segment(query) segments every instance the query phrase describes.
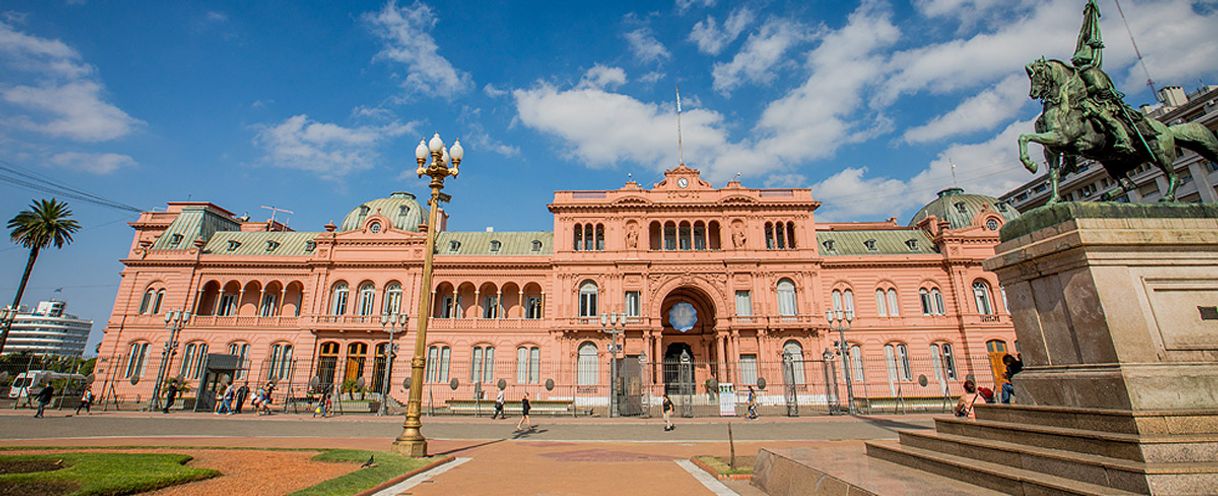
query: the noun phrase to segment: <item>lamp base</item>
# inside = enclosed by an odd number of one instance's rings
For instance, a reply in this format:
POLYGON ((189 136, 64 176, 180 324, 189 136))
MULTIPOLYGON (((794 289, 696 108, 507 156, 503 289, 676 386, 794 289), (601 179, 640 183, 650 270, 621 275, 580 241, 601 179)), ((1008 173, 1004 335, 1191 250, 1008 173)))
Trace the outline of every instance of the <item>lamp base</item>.
POLYGON ((426 439, 407 439, 400 437, 393 442, 392 449, 396 453, 414 458, 420 458, 427 457, 427 443, 426 439))

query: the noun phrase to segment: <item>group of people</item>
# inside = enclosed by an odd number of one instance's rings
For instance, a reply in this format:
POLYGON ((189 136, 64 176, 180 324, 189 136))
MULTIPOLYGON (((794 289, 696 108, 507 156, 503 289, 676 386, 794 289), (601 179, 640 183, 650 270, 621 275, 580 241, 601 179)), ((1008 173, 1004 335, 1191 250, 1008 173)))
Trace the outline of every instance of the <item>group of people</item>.
MULTIPOLYGON (((54 385, 48 384, 39 391, 34 397, 37 407, 34 418, 44 418, 44 412, 46 407, 53 401, 55 390, 54 385)), ((79 404, 74 415, 78 415, 83 408, 87 414, 91 415, 91 407, 94 401, 95 397, 90 385, 86 385, 85 389, 82 393, 79 404)))
MULTIPOLYGON (((961 395, 954 409, 954 414, 959 417, 975 419, 975 406, 978 401, 989 403, 995 403, 994 393, 986 388, 979 388, 973 380, 969 379, 964 382, 963 387, 965 393, 961 395)), ((1012 382, 1012 378, 1023 370, 1023 363, 1021 357, 1007 354, 1002 357, 1005 368, 1003 376, 1005 380, 1002 384, 998 400, 1008 405, 1015 394, 1015 388, 1012 382)))

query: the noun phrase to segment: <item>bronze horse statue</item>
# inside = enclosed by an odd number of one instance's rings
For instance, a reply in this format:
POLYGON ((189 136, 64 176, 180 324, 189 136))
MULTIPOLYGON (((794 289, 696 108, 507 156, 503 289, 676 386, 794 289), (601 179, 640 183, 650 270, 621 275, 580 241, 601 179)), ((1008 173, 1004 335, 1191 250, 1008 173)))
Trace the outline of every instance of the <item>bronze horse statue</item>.
POLYGON ((1035 124, 1035 133, 1019 135, 1020 160, 1030 172, 1036 173, 1038 164, 1029 158, 1027 146, 1030 141, 1044 145, 1052 194, 1046 204, 1052 204, 1060 201, 1059 184, 1061 176, 1075 169, 1079 157, 1099 162, 1120 187, 1104 193, 1102 200, 1109 201, 1134 188, 1134 184, 1127 174, 1146 162, 1152 163, 1163 171, 1169 186, 1160 201, 1174 201, 1179 181, 1173 165, 1179 154, 1177 145, 1193 151, 1212 162, 1218 163, 1218 137, 1201 123, 1188 123, 1169 126, 1137 112, 1119 101, 1122 124, 1133 141, 1133 148, 1123 150, 1116 147, 1113 133, 1096 117, 1085 111, 1083 100, 1089 98, 1086 84, 1074 67, 1059 60, 1046 60, 1042 58, 1029 64, 1025 67, 1031 81, 1030 98, 1042 100, 1043 109, 1035 124))

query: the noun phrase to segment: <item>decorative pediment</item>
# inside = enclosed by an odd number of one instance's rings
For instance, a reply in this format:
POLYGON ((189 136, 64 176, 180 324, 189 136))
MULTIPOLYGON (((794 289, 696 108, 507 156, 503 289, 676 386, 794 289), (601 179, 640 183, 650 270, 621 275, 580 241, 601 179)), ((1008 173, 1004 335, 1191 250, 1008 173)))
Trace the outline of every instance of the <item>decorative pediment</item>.
POLYGON ((682 163, 678 167, 671 169, 665 171, 665 178, 654 186, 653 191, 695 191, 714 190, 713 186, 709 183, 701 179, 699 170, 691 168, 682 163))
POLYGON ((634 205, 645 206, 654 204, 651 200, 640 196, 635 196, 628 196, 617 199, 612 202, 613 205, 622 206, 630 206, 634 205))
POLYGON ((744 195, 730 195, 720 200, 720 204, 753 204, 758 202, 758 200, 754 198, 744 195))

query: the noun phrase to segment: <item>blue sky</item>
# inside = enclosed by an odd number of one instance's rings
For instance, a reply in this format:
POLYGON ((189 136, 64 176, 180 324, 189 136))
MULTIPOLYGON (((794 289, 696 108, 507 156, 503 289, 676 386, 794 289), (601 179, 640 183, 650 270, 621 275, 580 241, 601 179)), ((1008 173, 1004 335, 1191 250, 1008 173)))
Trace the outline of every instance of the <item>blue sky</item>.
MULTIPOLYGON (((809 187, 825 205, 817 215, 834 220, 906 219, 952 179, 950 163, 958 165, 956 182, 968 189, 997 195, 1029 179, 1015 160, 1015 136, 1029 130, 1039 107, 1028 100, 1023 64, 1042 55, 1068 59, 1081 21, 1082 0, 775 1, 577 2, 70 2, 9 0, 0 6, 0 164, 143 209, 163 208, 166 200, 206 200, 262 220, 264 204, 295 210, 288 223, 297 230, 318 230, 363 201, 401 189, 421 194, 425 184, 413 176, 413 146, 433 132, 464 141, 463 174, 449 185, 453 230, 531 230, 552 228, 546 205, 554 190, 618 188, 629 175, 648 184, 677 162, 674 87, 682 88, 685 161, 720 186, 738 172, 748 187, 809 187)), ((41 257, 24 301, 33 302, 61 287, 72 311, 95 321, 95 341, 110 313, 134 214, 73 200, 84 229, 73 246, 41 257)), ((1214 0, 1126 0, 1122 5, 1154 80, 1190 89, 1218 82, 1218 3, 1214 0)), ((1152 101, 1114 2, 1103 0, 1106 67, 1134 105, 1152 101)), ((0 298, 11 299, 27 253, 0 246, 0 298)), ((46 195, 0 182, 0 214, 8 219, 34 199, 46 195)))

